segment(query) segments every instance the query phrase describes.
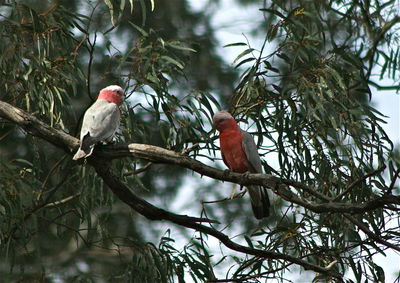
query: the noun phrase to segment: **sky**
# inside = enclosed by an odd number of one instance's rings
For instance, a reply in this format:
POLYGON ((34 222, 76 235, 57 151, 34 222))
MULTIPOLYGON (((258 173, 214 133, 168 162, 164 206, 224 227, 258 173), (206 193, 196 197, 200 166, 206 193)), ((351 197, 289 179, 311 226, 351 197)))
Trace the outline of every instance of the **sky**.
MULTIPOLYGON (((231 64, 239 53, 241 52, 240 47, 231 47, 225 48, 222 46, 237 42, 246 42, 248 39, 253 48, 260 49, 263 42, 263 38, 255 37, 251 35, 250 31, 260 22, 262 22, 261 13, 258 6, 250 5, 245 7, 233 5, 231 0, 221 0, 219 5, 215 4, 213 5, 216 10, 212 20, 212 25, 217 27, 216 37, 220 44, 218 52, 225 61, 231 64), (248 24, 253 22, 253 26, 248 24)), ((378 91, 372 87, 373 94, 372 99, 372 105, 376 107, 383 114, 388 117, 386 120, 387 124, 382 126, 394 142, 400 143, 400 93, 396 95, 395 91, 378 91)), ((209 6, 209 1, 205 0, 190 0, 190 4, 193 10, 198 11, 203 11, 208 4, 209 6)), ((382 85, 392 85, 395 83, 387 79, 379 81, 382 85)))

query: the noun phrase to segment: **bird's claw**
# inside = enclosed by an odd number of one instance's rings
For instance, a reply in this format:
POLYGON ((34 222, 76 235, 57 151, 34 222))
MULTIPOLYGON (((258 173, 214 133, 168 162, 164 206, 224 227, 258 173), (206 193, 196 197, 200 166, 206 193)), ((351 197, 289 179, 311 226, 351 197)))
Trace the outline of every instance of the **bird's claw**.
POLYGON ((251 173, 249 171, 245 171, 247 172, 243 173, 243 177, 248 180, 251 173))
POLYGON ((225 169, 223 172, 223 176, 226 177, 229 175, 230 171, 229 169, 225 169))

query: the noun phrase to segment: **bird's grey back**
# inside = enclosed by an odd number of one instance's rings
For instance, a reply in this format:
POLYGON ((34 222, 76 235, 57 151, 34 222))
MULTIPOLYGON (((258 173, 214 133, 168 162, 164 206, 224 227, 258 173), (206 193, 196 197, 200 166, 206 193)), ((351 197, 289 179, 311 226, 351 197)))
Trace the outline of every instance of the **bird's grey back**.
POLYGON ((89 131, 90 136, 94 143, 106 139, 110 137, 114 134, 118 127, 120 123, 120 111, 117 105, 109 102, 105 100, 100 99, 95 102, 85 113, 81 131, 81 141, 89 131))

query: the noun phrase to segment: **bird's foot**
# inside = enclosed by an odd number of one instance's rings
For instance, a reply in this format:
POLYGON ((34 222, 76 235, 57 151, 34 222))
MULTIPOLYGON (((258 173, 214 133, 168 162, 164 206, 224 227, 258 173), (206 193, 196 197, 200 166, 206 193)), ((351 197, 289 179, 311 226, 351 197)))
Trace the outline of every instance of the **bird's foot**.
POLYGON ((230 170, 229 169, 225 169, 223 172, 223 176, 226 177, 230 174, 230 170))
POLYGON ((236 192, 236 186, 235 184, 232 188, 230 195, 230 198, 231 200, 235 198, 236 192))
POLYGON ((247 171, 244 173, 243 174, 244 179, 247 179, 248 180, 251 173, 248 171, 247 171))

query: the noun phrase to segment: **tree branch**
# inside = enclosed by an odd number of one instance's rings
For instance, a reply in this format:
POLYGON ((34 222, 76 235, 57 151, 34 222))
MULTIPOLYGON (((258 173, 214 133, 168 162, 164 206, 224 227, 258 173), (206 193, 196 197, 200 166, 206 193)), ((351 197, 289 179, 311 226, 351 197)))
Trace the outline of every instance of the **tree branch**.
MULTIPOLYGON (((253 185, 260 185, 270 189, 287 201, 300 205, 316 213, 326 213, 330 212, 355 214, 356 213, 362 213, 393 204, 400 205, 400 196, 384 195, 368 202, 362 203, 355 203, 333 202, 332 199, 304 184, 294 181, 280 178, 267 174, 242 174, 224 170, 217 169, 202 163, 183 154, 152 145, 131 143, 105 146, 96 146, 94 153, 94 157, 100 157, 108 160, 125 157, 131 157, 140 158, 155 163, 174 164, 191 170, 198 173, 202 176, 207 176, 214 179, 236 183, 244 186, 253 185), (316 197, 322 201, 321 203, 312 202, 306 199, 300 197, 291 191, 288 187, 289 186, 302 190, 316 197)), ((70 154, 79 148, 79 140, 60 130, 52 128, 28 113, 5 102, 0 101, 0 116, 17 124, 24 129, 30 134, 41 138, 63 149, 70 154)))
POLYGON ((390 91, 394 90, 398 91, 400 88, 400 84, 398 85, 390 85, 392 86, 384 85, 384 86, 377 83, 371 80, 369 80, 368 83, 373 86, 378 90, 386 91, 390 91))
POLYGON ((381 172, 385 169, 386 169, 386 165, 384 165, 379 168, 371 172, 356 180, 351 183, 345 190, 334 198, 334 202, 335 201, 340 199, 349 192, 355 187, 360 184, 367 179, 381 172))
POLYGON ((400 247, 389 242, 383 239, 371 231, 369 229, 366 224, 365 225, 362 221, 358 221, 357 219, 350 215, 346 214, 344 214, 344 218, 345 217, 355 225, 368 236, 372 240, 381 244, 397 251, 400 252, 400 247))
POLYGON ((71 153, 76 150, 79 146, 79 140, 73 137, 61 130, 56 129, 51 127, 38 119, 32 115, 24 111, 5 102, 0 101, 0 116, 18 125, 31 135, 39 137, 51 143, 56 146, 61 148, 65 150, 66 152, 71 153))
POLYGON ((168 212, 154 206, 132 193, 129 187, 119 180, 111 171, 109 162, 101 158, 92 158, 88 161, 95 169, 98 174, 120 200, 126 203, 135 210, 147 218, 153 220, 167 220, 178 225, 208 234, 220 240, 226 247, 239 252, 264 258, 285 260, 299 265, 307 270, 311 270, 341 279, 342 275, 335 271, 310 263, 307 261, 290 255, 257 249, 247 247, 236 243, 230 240, 228 236, 211 227, 205 226, 189 219, 189 217, 168 212))
POLYGON ((154 163, 161 163, 174 164, 191 170, 198 173, 202 176, 207 176, 214 179, 236 183, 244 186, 251 185, 260 185, 273 190, 277 194, 284 199, 290 202, 295 203, 317 213, 329 212, 346 213, 361 213, 383 207, 387 204, 395 204, 400 205, 400 197, 391 195, 384 195, 368 202, 359 204, 355 203, 334 202, 326 196, 318 192, 310 187, 295 181, 283 179, 267 174, 242 174, 229 171, 220 170, 204 164, 185 155, 169 150, 151 145, 130 143, 132 144, 120 144, 108 146, 97 146, 95 153, 96 155, 110 159, 125 157, 133 157, 147 160, 154 163), (324 201, 321 203, 311 202, 298 196, 289 190, 287 186, 292 186, 302 190, 315 196, 324 201))

